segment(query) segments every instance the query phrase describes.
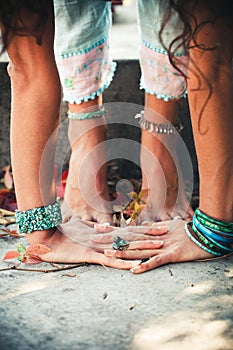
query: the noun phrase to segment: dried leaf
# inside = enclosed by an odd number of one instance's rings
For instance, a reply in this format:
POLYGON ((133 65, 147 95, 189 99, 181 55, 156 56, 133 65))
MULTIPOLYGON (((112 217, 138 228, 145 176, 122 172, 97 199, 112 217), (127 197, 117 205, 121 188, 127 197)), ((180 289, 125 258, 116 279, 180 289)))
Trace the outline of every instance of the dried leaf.
POLYGON ((6 226, 12 224, 16 222, 15 218, 11 218, 3 217, 5 218, 1 218, 0 221, 0 225, 6 226))
POLYGON ((138 194, 135 192, 132 192, 128 193, 128 196, 133 199, 137 199, 138 198, 138 194))
POLYGON ((10 230, 6 228, 0 228, 0 236, 5 236, 10 235, 12 237, 17 238, 21 238, 22 236, 18 234, 19 233, 15 230, 10 230), (4 232, 2 235, 1 232, 4 232))
POLYGON ((42 259, 38 257, 34 257, 28 256, 26 254, 23 256, 21 261, 26 264, 38 264, 42 262, 42 259))
POLYGON ((13 178, 10 172, 10 166, 7 166, 6 168, 5 166, 4 182, 5 186, 7 189, 11 189, 13 186, 13 178))
POLYGON ((17 246, 17 250, 21 256, 22 255, 26 252, 26 246, 25 248, 22 244, 18 244, 17 246))
POLYGON ((136 303, 135 303, 131 305, 129 309, 132 310, 136 307, 136 303))
POLYGON ((68 169, 64 170, 60 178, 58 178, 58 170, 57 166, 55 166, 54 171, 56 182, 56 186, 57 196, 60 198, 64 198, 64 193, 66 185, 68 174, 69 170, 68 169))
MULTIPOLYGON (((0 217, 7 216, 15 216, 15 213, 11 211, 7 210, 1 208, 0 211, 0 217)), ((7 192, 8 193, 9 193, 8 189, 7 192)), ((0 194, 1 196, 1 192, 0 190, 0 194)))
POLYGON ((103 298, 104 301, 106 299, 108 295, 107 292, 104 292, 103 295, 102 299, 103 298))
POLYGON ((30 245, 27 249, 24 247, 23 246, 21 247, 22 251, 21 255, 22 259, 21 261, 26 264, 37 264, 42 262, 43 261, 41 257, 39 256, 52 251, 50 248, 45 245, 41 244, 37 244, 33 245, 30 245), (25 249, 24 253, 23 250, 23 249, 25 249))
POLYGON ((4 260, 8 260, 18 258, 20 255, 18 251, 11 251, 7 252, 3 259, 4 260))
POLYGON ((138 212, 141 211, 141 205, 137 202, 135 200, 134 205, 134 211, 138 212))
POLYGON ((17 238, 21 238, 22 236, 18 234, 19 233, 15 230, 9 230, 9 235, 12 237, 17 238))
POLYGON ((25 253, 28 255, 30 255, 32 257, 38 257, 36 256, 44 254, 54 251, 47 246, 43 244, 37 244, 35 245, 31 245, 27 248, 25 253))
POLYGON ((150 189, 144 189, 140 191, 138 195, 139 200, 140 199, 144 199, 143 198, 148 196, 149 190, 150 189))
POLYGON ((67 267, 70 265, 65 265, 65 266, 57 264, 58 263, 50 263, 50 264, 58 269, 64 269, 62 268, 67 267))
POLYGON ((76 274, 70 274, 66 273, 68 274, 64 274, 61 276, 70 277, 76 277, 76 274))
MULTIPOLYGON (((16 210, 14 209, 17 209, 17 205, 16 200, 15 193, 12 189, 10 190, 5 188, 0 190, 0 207, 6 209, 4 210, 12 212, 16 210)), ((2 211, 1 214, 0 212, 1 216, 2 216, 2 211)), ((5 213, 4 214, 5 216, 5 213)))

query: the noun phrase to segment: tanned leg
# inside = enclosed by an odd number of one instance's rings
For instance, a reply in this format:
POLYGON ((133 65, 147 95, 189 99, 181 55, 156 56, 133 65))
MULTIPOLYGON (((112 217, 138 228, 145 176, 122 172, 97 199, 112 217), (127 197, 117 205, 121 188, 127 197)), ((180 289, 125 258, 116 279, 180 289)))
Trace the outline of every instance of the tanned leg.
MULTIPOLYGON (((178 163, 169 150, 171 149, 175 152, 177 141, 177 137, 174 135, 157 135, 142 129, 141 144, 142 144, 141 159, 141 163, 143 175, 142 189, 149 189, 150 192, 147 203, 147 207, 143 212, 141 216, 142 221, 168 220, 176 216, 180 216, 186 219, 191 217, 193 213, 192 209, 187 200, 183 182, 181 184, 178 178, 177 167, 178 163), (146 154, 149 150, 156 161, 152 162, 147 158, 146 154), (163 175, 165 179, 165 188, 161 182, 161 178, 163 175), (161 143, 161 137, 163 141, 161 143)), ((162 122, 167 119, 167 123, 175 124, 177 120, 179 101, 175 100, 166 101, 159 99, 154 95, 146 94, 145 99, 145 110, 151 111, 151 116, 150 121, 153 121, 153 111, 165 117, 162 122)))
MULTIPOLYGON (((72 213, 82 219, 95 221, 99 223, 112 222, 111 208, 107 183, 107 166, 105 161, 106 157, 104 143, 106 140, 106 133, 107 129, 105 124, 104 115, 103 117, 86 120, 69 120, 69 129, 68 134, 72 152, 69 165, 69 173, 66 186, 65 195, 65 202, 63 208, 65 219, 72 213), (103 147, 99 148, 98 145, 103 143, 103 147), (104 165, 98 169, 101 162, 104 165), (91 151, 91 157, 89 155, 91 151)), ((102 106, 102 95, 95 99, 79 104, 69 104, 69 111, 73 113, 85 113, 94 110, 99 110, 102 106)))

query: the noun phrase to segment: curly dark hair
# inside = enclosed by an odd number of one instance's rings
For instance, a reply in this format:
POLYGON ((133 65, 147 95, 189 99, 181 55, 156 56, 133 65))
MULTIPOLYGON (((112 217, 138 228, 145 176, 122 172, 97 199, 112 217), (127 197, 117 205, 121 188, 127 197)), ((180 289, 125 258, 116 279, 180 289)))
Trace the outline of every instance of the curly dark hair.
POLYGON ((229 25, 233 25, 233 1, 231 0, 170 0, 170 7, 168 7, 166 16, 161 27, 159 35, 160 41, 164 48, 168 53, 169 59, 172 65, 183 75, 185 75, 176 64, 174 58, 177 51, 181 48, 187 52, 192 48, 196 47, 202 50, 214 50, 216 47, 207 47, 202 43, 198 43, 197 36, 200 31, 205 25, 211 23, 215 23, 219 19, 225 18, 229 20, 229 25), (178 13, 180 19, 183 24, 183 32, 178 36, 170 43, 168 47, 164 44, 163 36, 164 30, 168 21, 169 21, 172 15, 172 9, 178 13), (209 17, 208 19, 199 23, 195 17, 194 13, 195 7, 201 6, 208 11, 209 17))
MULTIPOLYGON (((176 58, 176 52, 180 49, 185 52, 188 53, 190 49, 197 48, 203 51, 212 51, 218 48, 216 46, 208 47, 203 43, 198 40, 198 35, 203 28, 204 27, 209 24, 214 24, 219 20, 223 20, 231 29, 233 26, 233 0, 170 0, 166 15, 162 24, 159 35, 160 41, 166 51, 167 51, 170 62, 173 66, 181 75, 187 79, 189 78, 185 72, 187 67, 182 67, 176 58), (183 24, 183 30, 179 36, 178 36, 166 46, 163 39, 163 33, 165 32, 166 26, 172 15, 173 9, 177 12, 181 21, 183 24), (195 16, 196 10, 201 11, 200 8, 205 11, 206 16, 202 17, 206 19, 198 21, 195 16)), ((200 87, 200 77, 205 80, 209 90, 204 103, 200 112, 199 125, 199 131, 202 116, 205 108, 212 94, 212 86, 206 77, 204 72, 202 72, 197 63, 192 61, 193 72, 196 76, 200 87)), ((233 40, 230 37, 229 40, 233 40)))
POLYGON ((0 0, 0 26, 2 34, 2 49, 1 53, 6 50, 9 45, 12 35, 29 36, 34 36, 36 40, 39 45, 41 44, 41 39, 44 27, 48 17, 49 9, 51 8, 52 0, 0 0))

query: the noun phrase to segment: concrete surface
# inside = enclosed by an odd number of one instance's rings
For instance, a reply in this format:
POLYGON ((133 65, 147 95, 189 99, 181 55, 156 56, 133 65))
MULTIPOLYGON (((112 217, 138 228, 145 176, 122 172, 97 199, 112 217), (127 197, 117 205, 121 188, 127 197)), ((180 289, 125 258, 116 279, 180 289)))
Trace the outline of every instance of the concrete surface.
MULTIPOLYGON (((100 266, 84 266, 69 270, 48 273, 10 270, 0 272, 1 285, 0 308, 0 350, 146 350, 233 350, 233 344, 233 269, 232 258, 225 259, 213 261, 178 264, 171 264, 141 275, 133 275, 127 271, 114 270, 100 266)), ((2 258, 6 251, 15 248, 18 240, 13 238, 1 238, 0 257, 2 258)), ((52 269, 51 265, 43 263, 32 267, 34 269, 52 269)), ((7 264, 0 262, 0 268, 6 268, 7 264)), ((19 242, 24 244, 24 238, 20 238, 19 242)), ((23 267, 32 268, 29 265, 23 267)))

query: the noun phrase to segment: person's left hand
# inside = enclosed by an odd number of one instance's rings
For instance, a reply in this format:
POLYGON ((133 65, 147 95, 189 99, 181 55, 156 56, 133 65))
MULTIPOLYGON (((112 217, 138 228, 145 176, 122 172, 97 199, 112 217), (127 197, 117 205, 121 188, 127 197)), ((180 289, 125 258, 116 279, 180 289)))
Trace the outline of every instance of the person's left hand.
POLYGON ((86 222, 74 217, 71 220, 64 224, 58 226, 54 233, 47 238, 43 243, 51 249, 51 251, 45 254, 38 255, 40 259, 47 262, 66 263, 77 263, 82 262, 105 265, 106 266, 122 269, 131 269, 141 263, 141 259, 140 260, 133 258, 133 260, 126 258, 125 260, 114 256, 106 256, 103 251, 111 249, 114 237, 119 235, 130 243, 128 249, 133 251, 138 250, 154 251, 160 249, 164 243, 160 240, 153 240, 151 235, 155 234, 162 234, 167 231, 167 227, 156 227, 152 228, 142 227, 128 227, 123 229, 111 227, 86 222), (103 236, 105 237, 103 242, 103 236))

